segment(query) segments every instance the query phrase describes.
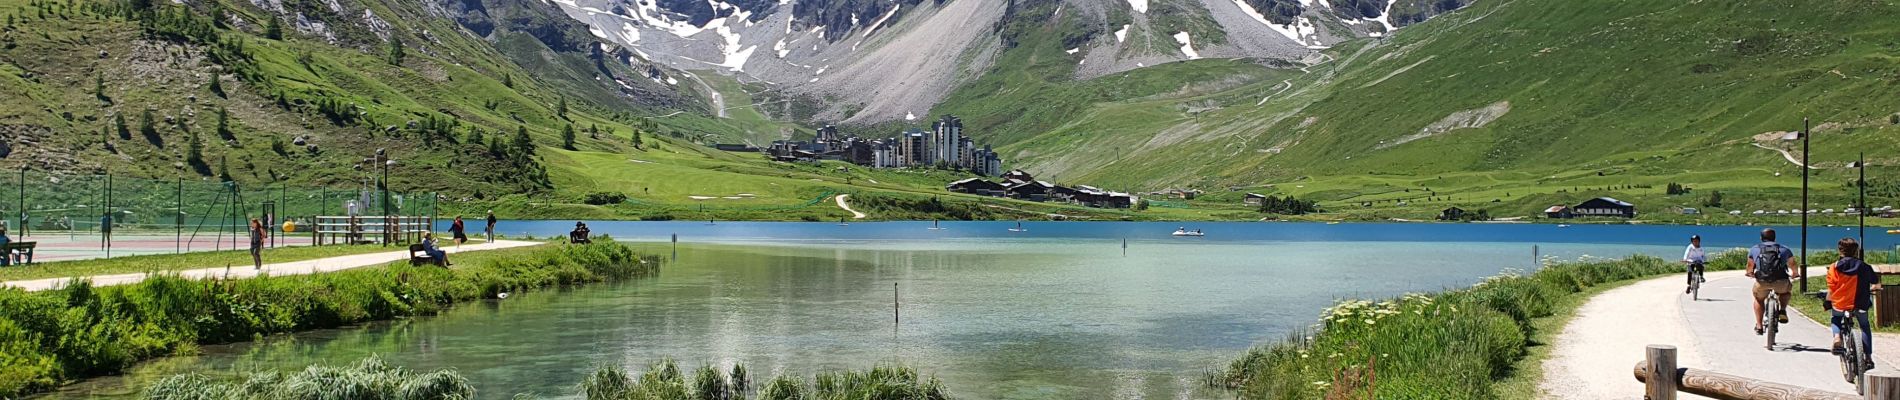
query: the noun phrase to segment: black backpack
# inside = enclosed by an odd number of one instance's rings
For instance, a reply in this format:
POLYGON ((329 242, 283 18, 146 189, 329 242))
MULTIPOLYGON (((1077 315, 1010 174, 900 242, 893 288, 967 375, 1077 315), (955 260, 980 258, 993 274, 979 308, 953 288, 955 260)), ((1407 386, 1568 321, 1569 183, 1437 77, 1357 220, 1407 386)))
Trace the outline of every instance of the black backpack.
POLYGON ((1790 279, 1787 266, 1788 260, 1782 255, 1783 247, 1776 243, 1764 243, 1759 246, 1759 252, 1755 257, 1755 279, 1765 282, 1786 280, 1790 279))

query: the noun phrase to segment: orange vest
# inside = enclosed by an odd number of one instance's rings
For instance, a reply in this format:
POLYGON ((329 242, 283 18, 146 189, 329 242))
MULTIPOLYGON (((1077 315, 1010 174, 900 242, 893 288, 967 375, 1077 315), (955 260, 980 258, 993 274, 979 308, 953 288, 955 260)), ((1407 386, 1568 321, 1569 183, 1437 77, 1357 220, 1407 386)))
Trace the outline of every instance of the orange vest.
POLYGON ((1855 311, 1856 294, 1858 290, 1867 290, 1860 284, 1858 276, 1848 274, 1844 274, 1839 271, 1839 261, 1829 267, 1826 279, 1829 292, 1828 298, 1834 310, 1849 311, 1855 311))

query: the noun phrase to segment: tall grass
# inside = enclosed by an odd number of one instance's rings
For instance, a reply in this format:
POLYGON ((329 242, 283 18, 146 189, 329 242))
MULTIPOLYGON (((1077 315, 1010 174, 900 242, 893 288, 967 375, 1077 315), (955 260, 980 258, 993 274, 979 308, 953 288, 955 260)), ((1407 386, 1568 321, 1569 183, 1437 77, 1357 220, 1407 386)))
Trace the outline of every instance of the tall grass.
POLYGON ((579 393, 585 400, 740 400, 748 399, 771 400, 939 400, 950 398, 941 382, 935 378, 921 379, 915 369, 899 366, 879 366, 863 371, 827 372, 818 374, 809 382, 783 376, 773 379, 756 393, 748 387, 743 366, 735 365, 730 375, 710 366, 700 367, 688 381, 672 360, 664 360, 654 364, 636 378, 617 367, 605 366, 598 368, 580 384, 579 393))
MULTIPOLYGON (((1618 260, 1586 258, 1575 262, 1549 262, 1533 274, 1510 270, 1466 288, 1433 294, 1411 294, 1381 301, 1347 300, 1323 311, 1318 325, 1277 342, 1256 347, 1223 369, 1207 375, 1208 385, 1236 391, 1239 397, 1261 399, 1497 399, 1491 384, 1513 373, 1513 365, 1524 356, 1534 331, 1533 319, 1555 315, 1562 301, 1592 287, 1608 283, 1684 271, 1681 263, 1640 255, 1618 260)), ((1738 269, 1745 265, 1745 251, 1729 251, 1712 256, 1708 270, 1738 269)))
POLYGON ((249 340, 263 335, 333 327, 403 317, 435 314, 458 302, 497 297, 498 293, 629 278, 654 273, 660 268, 658 258, 637 256, 628 246, 602 240, 592 245, 545 246, 496 251, 459 264, 455 269, 400 264, 309 275, 227 280, 194 280, 171 276, 155 276, 134 285, 94 287, 80 280, 58 291, 26 292, 15 289, 0 290, 0 393, 0 398, 47 390, 68 380, 118 373, 138 361, 160 356, 191 353, 196 345, 249 340))
POLYGON ((348 367, 317 365, 292 373, 267 372, 247 374, 242 381, 229 383, 217 381, 205 375, 193 373, 182 374, 160 379, 144 391, 143 398, 150 400, 275 400, 279 399, 372 400, 465 400, 474 398, 475 390, 464 377, 452 370, 418 373, 386 364, 380 358, 370 357, 348 367))

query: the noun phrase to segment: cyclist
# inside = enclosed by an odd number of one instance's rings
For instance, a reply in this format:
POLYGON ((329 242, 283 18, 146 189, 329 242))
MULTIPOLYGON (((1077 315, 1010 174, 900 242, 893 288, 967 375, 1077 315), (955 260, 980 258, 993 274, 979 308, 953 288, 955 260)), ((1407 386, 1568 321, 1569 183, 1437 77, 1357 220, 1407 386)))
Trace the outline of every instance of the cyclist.
POLYGON ((1871 296, 1880 290, 1880 276, 1871 266, 1859 259, 1860 245, 1854 239, 1844 238, 1837 243, 1842 258, 1829 268, 1826 279, 1828 288, 1828 303, 1832 317, 1831 329, 1835 336, 1832 348, 1836 353, 1842 352, 1842 328, 1852 320, 1858 323, 1861 335, 1861 350, 1871 364, 1872 341, 1867 312, 1872 306, 1871 296))
MULTIPOLYGON (((1686 265, 1687 277, 1689 281, 1689 285, 1693 285, 1700 274, 1704 273, 1704 269, 1706 261, 1706 255, 1701 245, 1701 239, 1699 235, 1692 235, 1689 246, 1686 249, 1681 261, 1686 265)), ((1685 295, 1693 289, 1685 286, 1685 295)))
POLYGON ((1777 297, 1780 305, 1775 323, 1787 323, 1786 308, 1792 288, 1791 279, 1800 279, 1802 275, 1791 250, 1775 242, 1776 232, 1770 227, 1761 232, 1761 243, 1750 248, 1747 269, 1744 275, 1755 279, 1756 283, 1753 287, 1755 326, 1755 331, 1759 335, 1764 333, 1762 317, 1764 302, 1771 293, 1777 297))

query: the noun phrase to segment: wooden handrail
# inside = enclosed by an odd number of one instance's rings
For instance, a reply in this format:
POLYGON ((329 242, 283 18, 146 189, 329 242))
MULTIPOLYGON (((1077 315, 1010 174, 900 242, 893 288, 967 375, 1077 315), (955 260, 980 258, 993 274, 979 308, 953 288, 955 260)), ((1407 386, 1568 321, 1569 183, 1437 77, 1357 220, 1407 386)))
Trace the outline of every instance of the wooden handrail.
POLYGON ((1635 364, 1633 371, 1635 379, 1646 384, 1646 400, 1674 400, 1678 391, 1720 400, 1835 400, 1900 399, 1900 371, 1881 369, 1865 373, 1865 395, 1841 393, 1771 382, 1703 370, 1675 367, 1675 347, 1663 345, 1650 345, 1647 350, 1647 359, 1635 364), (1651 365, 1659 365, 1663 374, 1652 374, 1651 365), (1673 373, 1666 372, 1673 367, 1673 373))

